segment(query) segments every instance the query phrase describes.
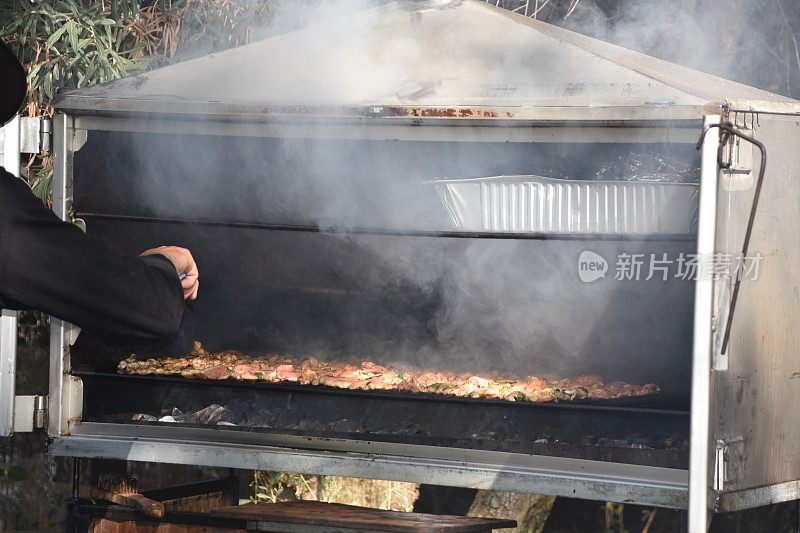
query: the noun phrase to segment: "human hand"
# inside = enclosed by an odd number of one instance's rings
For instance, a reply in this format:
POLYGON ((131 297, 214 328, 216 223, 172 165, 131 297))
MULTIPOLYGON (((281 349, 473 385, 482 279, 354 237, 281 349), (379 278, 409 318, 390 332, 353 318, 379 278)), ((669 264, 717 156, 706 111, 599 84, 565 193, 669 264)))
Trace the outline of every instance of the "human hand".
POLYGON ((199 287, 199 272, 197 266, 191 253, 188 249, 174 246, 161 246, 156 248, 150 249, 142 252, 141 256, 157 255, 161 255, 167 258, 174 266, 178 275, 184 274, 185 276, 181 281, 181 285, 183 290, 184 298, 188 300, 196 300, 199 287))

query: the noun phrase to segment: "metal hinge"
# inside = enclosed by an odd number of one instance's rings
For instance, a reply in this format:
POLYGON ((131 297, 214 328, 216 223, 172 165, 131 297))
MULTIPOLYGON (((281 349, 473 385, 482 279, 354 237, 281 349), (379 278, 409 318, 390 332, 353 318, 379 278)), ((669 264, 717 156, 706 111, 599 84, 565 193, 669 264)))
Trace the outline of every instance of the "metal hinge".
POLYGON ((743 435, 725 440, 717 438, 716 443, 714 467, 714 490, 719 493, 725 490, 726 484, 737 483, 739 479, 738 468, 743 450, 744 440, 743 435), (732 451, 734 462, 731 461, 731 455, 732 451))
MULTIPOLYGON (((755 165, 754 156, 754 146, 750 143, 737 136, 730 136, 725 144, 720 149, 720 165, 722 172, 722 183, 724 191, 744 191, 750 189, 755 183, 755 177, 753 171, 755 165)), ((745 128, 739 128, 743 134, 752 135, 752 130, 745 128)))
POLYGON ((726 480, 727 445, 724 440, 718 439, 716 443, 714 466, 714 478, 713 487, 716 492, 722 492, 724 488, 724 484, 726 480))
POLYGON ((45 429, 47 424, 49 403, 48 396, 34 395, 30 396, 15 396, 13 428, 15 433, 33 432, 36 429, 45 429))
POLYGON ((47 117, 20 117, 20 153, 39 154, 50 152, 52 145, 52 120, 47 117))

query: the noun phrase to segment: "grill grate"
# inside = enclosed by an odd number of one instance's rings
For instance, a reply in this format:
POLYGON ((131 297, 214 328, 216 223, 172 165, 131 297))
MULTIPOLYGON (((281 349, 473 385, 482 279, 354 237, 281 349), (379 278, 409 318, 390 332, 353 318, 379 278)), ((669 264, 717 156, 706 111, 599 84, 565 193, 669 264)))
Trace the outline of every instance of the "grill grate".
POLYGON ((244 382, 212 382, 160 376, 132 376, 81 372, 84 385, 84 422, 92 422, 176 427, 176 423, 143 421, 132 414, 141 413, 158 416, 174 407, 187 414, 215 404, 234 416, 231 424, 210 426, 222 432, 241 432, 299 436, 308 438, 355 440, 567 457, 684 469, 688 463, 688 406, 685 400, 663 397, 659 408, 649 401, 623 403, 541 404, 473 399, 451 399, 434 395, 344 390, 244 382))

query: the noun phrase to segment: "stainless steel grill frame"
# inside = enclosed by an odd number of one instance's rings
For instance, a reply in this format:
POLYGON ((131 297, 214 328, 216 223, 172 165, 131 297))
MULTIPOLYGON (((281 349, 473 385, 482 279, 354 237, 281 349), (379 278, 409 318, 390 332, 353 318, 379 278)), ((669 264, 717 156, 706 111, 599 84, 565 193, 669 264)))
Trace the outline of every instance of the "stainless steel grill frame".
MULTIPOLYGON (((99 457, 254 468, 280 464, 298 471, 405 480, 419 480, 435 471, 447 484, 535 492, 540 491, 563 495, 579 495, 671 507, 687 507, 687 471, 644 466, 622 465, 574 459, 536 457, 452 449, 440 450, 433 447, 350 441, 336 444, 322 439, 312 439, 300 446, 301 439, 267 437, 222 431, 206 431, 176 427, 148 428, 137 426, 85 422, 81 420, 82 380, 70 374, 69 344, 74 335, 69 325, 53 320, 51 332, 51 398, 62 398, 61 402, 51 402, 49 431, 53 439, 49 447, 50 453, 84 457, 99 457)), ((67 220, 72 212, 71 193, 73 179, 71 156, 95 130, 125 130, 135 127, 147 132, 152 123, 133 123, 124 116, 108 117, 60 114, 56 121, 57 146, 64 148, 57 157, 54 202, 57 213, 67 220)), ((599 142, 615 142, 618 132, 627 137, 631 132, 623 128, 594 128, 593 138, 599 142)), ((207 131, 233 134, 239 126, 230 122, 213 121, 203 124, 207 131)), ((250 134, 275 135, 274 127, 267 124, 257 127, 250 123, 242 125, 250 134)), ((177 119, 169 124, 155 122, 160 128, 173 128, 177 133, 190 126, 177 119)), ((685 140, 691 140, 699 129, 699 122, 685 123, 685 140)), ((474 133, 454 126, 445 138, 474 133)), ((397 127, 392 138, 402 137, 403 126, 383 125, 383 129, 397 127)), ((368 134, 380 136, 385 132, 366 130, 368 134)))
MULTIPOLYGON (((555 457, 549 457, 413 445, 260 435, 233 431, 170 427, 149 427, 83 421, 81 415, 83 381, 71 374, 69 345, 75 338, 71 325, 54 320, 51 327, 51 381, 50 398, 61 398, 61 402, 51 402, 49 432, 52 438, 48 453, 78 457, 93 457, 242 468, 281 468, 300 472, 410 481, 421 481, 434 475, 443 483, 455 486, 487 488, 611 500, 675 508, 687 508, 689 501, 688 471, 684 470, 555 457)), ((161 132, 171 130, 178 134, 191 126, 178 119, 170 122, 133 122, 124 116, 61 115, 55 120, 56 144, 64 149, 57 156, 54 184, 54 208, 67 221, 73 211, 71 194, 73 180, 72 157, 94 130, 149 131, 154 123, 161 132)), ((614 142, 632 135, 622 122, 614 128, 593 128, 582 132, 583 138, 590 133, 595 142, 614 142)), ((404 130, 402 125, 386 124, 363 133, 379 138, 392 128, 392 138, 416 138, 416 129, 404 130)), ((240 126, 230 121, 209 121, 204 124, 205 131, 234 135, 240 126)), ((669 135, 690 141, 700 129, 700 121, 692 121, 682 124, 682 133, 670 128, 669 135)), ((269 124, 257 126, 250 122, 240 125, 250 135, 274 136, 282 133, 269 124)), ((474 129, 453 126, 443 138, 473 137, 474 129)), ((716 154, 715 140, 709 135, 708 147, 716 154)), ((292 125, 287 131, 302 135, 298 125, 292 125)), ((559 135, 542 126, 545 136, 559 135)), ((526 141, 540 134, 530 129, 526 141)), ((658 128, 658 123, 651 123, 648 128, 658 128)))

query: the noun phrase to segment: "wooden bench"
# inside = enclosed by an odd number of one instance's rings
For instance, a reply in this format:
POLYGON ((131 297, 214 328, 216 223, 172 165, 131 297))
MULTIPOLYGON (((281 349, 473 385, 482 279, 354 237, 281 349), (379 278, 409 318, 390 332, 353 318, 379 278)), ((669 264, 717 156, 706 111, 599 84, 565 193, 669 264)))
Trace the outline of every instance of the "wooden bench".
POLYGON ((388 511, 337 504, 312 501, 296 501, 272 504, 261 504, 226 507, 212 510, 211 514, 217 516, 245 520, 249 531, 284 533, 398 533, 402 532, 423 533, 490 533, 495 529, 516 528, 516 521, 470 517, 425 514, 388 511))

